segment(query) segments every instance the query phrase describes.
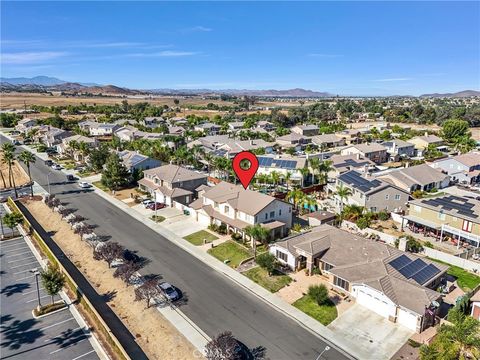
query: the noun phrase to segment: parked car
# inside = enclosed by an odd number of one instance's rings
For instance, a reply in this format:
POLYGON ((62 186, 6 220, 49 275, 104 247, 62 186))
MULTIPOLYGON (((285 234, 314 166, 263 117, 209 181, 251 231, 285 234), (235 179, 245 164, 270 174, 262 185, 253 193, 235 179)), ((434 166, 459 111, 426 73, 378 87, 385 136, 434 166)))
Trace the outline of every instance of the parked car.
POLYGON ((151 204, 154 204, 154 201, 150 199, 146 199, 148 200, 144 200, 142 203, 145 208, 149 208, 147 207, 151 204))
POLYGON ((61 170, 62 168, 59 164, 55 164, 55 162, 51 167, 53 168, 51 169, 57 170, 61 170))
POLYGON ((168 300, 173 301, 180 299, 180 295, 178 291, 170 284, 167 282, 163 282, 158 285, 160 289, 168 300))
POLYGON ((66 177, 67 181, 72 182, 70 181, 75 181, 76 179, 74 175, 70 174, 66 175, 66 177))
POLYGON ((16 140, 14 140, 13 139, 12 144, 16 146, 21 145, 20 141, 16 140))
POLYGON ((52 166, 53 165, 53 161, 51 160, 45 160, 44 164, 47 166, 52 166))
POLYGON ((158 210, 164 208, 166 205, 162 203, 157 203, 159 202, 155 203, 153 202, 149 204, 145 207, 151 210, 158 210))
POLYGON ((79 182, 78 185, 82 188, 90 188, 92 185, 87 182, 83 181, 79 182))

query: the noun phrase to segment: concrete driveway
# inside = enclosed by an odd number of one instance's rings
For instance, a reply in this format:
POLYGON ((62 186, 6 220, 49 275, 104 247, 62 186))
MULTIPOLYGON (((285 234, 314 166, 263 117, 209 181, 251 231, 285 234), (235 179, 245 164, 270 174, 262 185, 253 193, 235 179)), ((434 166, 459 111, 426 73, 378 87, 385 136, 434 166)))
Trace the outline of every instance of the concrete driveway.
POLYGON ((367 353, 371 354, 370 360, 376 359, 380 360, 389 359, 397 352, 410 337, 414 332, 401 325, 396 324, 368 309, 358 304, 354 304, 351 308, 327 326, 331 330, 342 336, 361 349, 363 353, 367 353))

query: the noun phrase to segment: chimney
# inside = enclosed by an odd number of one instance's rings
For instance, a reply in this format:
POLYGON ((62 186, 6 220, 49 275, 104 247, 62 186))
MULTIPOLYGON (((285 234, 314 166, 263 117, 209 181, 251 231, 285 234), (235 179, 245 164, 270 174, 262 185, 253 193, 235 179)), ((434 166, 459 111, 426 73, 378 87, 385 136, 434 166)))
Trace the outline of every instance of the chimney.
POLYGON ((428 131, 425 131, 424 136, 428 136, 428 131))
POLYGON ((358 153, 356 155, 356 159, 359 160, 360 160, 361 155, 358 153))

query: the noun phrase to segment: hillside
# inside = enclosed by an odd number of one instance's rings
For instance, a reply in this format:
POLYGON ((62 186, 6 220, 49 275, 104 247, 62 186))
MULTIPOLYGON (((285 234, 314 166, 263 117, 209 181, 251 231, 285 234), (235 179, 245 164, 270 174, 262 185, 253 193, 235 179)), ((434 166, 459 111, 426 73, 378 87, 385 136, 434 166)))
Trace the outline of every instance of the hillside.
POLYGON ((476 96, 480 96, 480 91, 472 90, 465 90, 460 92, 452 93, 440 93, 426 94, 419 96, 422 97, 427 97, 440 98, 444 97, 453 98, 459 98, 476 96))

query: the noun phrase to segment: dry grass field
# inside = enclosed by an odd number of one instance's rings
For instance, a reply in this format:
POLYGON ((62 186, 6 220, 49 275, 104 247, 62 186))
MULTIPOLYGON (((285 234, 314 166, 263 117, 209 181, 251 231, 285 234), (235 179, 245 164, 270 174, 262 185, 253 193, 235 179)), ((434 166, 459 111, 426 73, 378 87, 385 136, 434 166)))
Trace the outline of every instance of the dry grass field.
MULTIPOLYGON (((15 161, 12 167, 12 171, 16 186, 19 187, 24 185, 28 183, 29 179, 27 174, 19 164, 15 161)), ((8 175, 9 171, 8 169, 8 165, 3 162, 3 155, 4 154, 0 153, 0 171, 4 178, 6 184, 6 188, 0 176, 0 189, 10 188, 9 183, 8 175)))

